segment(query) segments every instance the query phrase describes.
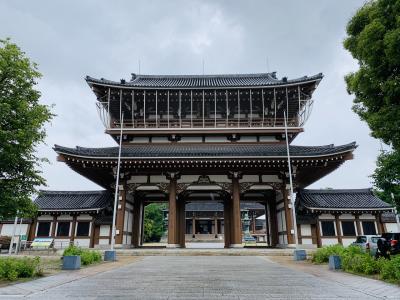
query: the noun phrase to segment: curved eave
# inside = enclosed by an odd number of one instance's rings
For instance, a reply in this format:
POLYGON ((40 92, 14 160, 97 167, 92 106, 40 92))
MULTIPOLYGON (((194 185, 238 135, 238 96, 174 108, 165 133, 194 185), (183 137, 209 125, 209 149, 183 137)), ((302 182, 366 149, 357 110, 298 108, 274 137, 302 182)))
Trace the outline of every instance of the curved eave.
MULTIPOLYGON (((231 169, 239 169, 250 174, 264 172, 273 174, 287 171, 287 156, 239 156, 233 155, 227 156, 167 157, 162 157, 158 156, 152 157, 121 157, 121 168, 125 170, 128 174, 162 174, 169 171, 183 170, 189 174, 196 174, 205 171, 212 173, 224 174, 231 169)), ((296 180, 298 187, 303 188, 325 176, 339 167, 343 162, 352 158, 352 153, 356 147, 355 143, 351 143, 340 147, 341 150, 325 154, 316 155, 291 156, 291 161, 297 168, 296 180)), ((79 152, 79 149, 74 149, 57 146, 53 149, 59 154, 59 160, 64 162, 76 172, 105 188, 109 188, 115 181, 112 170, 116 165, 118 160, 116 156, 104 156, 82 155, 73 152, 79 152)))
MULTIPOLYGON (((299 78, 287 80, 286 82, 282 80, 273 79, 269 76, 268 78, 271 82, 256 84, 214 85, 194 85, 190 86, 182 85, 152 85, 138 84, 133 81, 126 81, 125 83, 104 79, 98 79, 88 76, 84 77, 90 87, 97 86, 102 87, 124 89, 138 89, 140 90, 145 89, 149 90, 156 89, 219 89, 246 88, 253 88, 286 87, 299 84, 303 85, 311 83, 318 83, 323 79, 323 74, 319 73, 312 76, 307 76, 299 78)), ((259 74, 239 74, 235 75, 214 75, 197 76, 194 78, 203 78, 208 76, 211 78, 221 76, 236 78, 241 76, 251 78, 259 74)), ((178 76, 175 78, 185 78, 185 76, 178 76)), ((168 78, 168 76, 161 76, 161 78, 168 78)))
MULTIPOLYGON (((121 156, 121 160, 162 160, 181 159, 186 160, 191 159, 202 160, 206 159, 210 160, 217 159, 286 159, 286 149, 285 152, 280 155, 238 155, 234 153, 222 155, 202 155, 202 154, 190 156, 184 155, 175 156, 169 153, 165 156, 161 155, 150 156, 136 156, 132 155, 128 156, 123 154, 121 156)), ((94 155, 84 153, 86 149, 98 149, 96 148, 71 148, 55 145, 53 149, 60 155, 69 156, 82 159, 95 160, 117 160, 118 156, 112 153, 107 155, 98 154, 94 155)), ((353 152, 357 146, 355 141, 351 143, 334 147, 326 146, 330 151, 323 153, 316 152, 307 154, 297 155, 291 152, 291 160, 300 159, 316 159, 339 155, 353 152)), ((115 150, 117 147, 111 148, 104 148, 104 151, 111 149, 115 150)), ((319 148, 323 149, 324 145, 319 148)), ((298 148, 302 146, 294 146, 298 148)), ((167 146, 166 144, 161 147, 167 146)))

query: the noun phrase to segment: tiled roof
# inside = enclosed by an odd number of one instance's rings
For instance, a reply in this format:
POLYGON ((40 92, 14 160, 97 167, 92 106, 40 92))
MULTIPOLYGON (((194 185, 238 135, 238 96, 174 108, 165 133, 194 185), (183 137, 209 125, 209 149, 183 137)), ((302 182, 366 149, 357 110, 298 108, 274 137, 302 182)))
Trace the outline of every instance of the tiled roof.
POLYGON ((34 202, 38 205, 40 211, 65 210, 91 210, 102 209, 106 207, 111 202, 113 198, 112 194, 108 191, 103 190, 101 191, 40 191, 39 195, 34 202))
MULTIPOLYGON (((131 145, 122 147, 121 158, 142 158, 163 157, 167 158, 204 157, 284 157, 287 155, 286 150, 286 145, 282 144, 227 144, 214 145, 206 144, 192 144, 188 145, 180 144, 161 144, 131 145)), ((355 142, 339 146, 330 145, 320 146, 290 146, 291 158, 304 157, 325 156, 352 151, 357 147, 355 142)), ((54 150, 58 153, 82 157, 105 158, 116 158, 118 155, 118 147, 100 148, 87 148, 81 147, 71 148, 55 145, 54 150)))
POLYGON ((287 80, 287 78, 277 79, 274 73, 259 73, 257 74, 236 74, 214 75, 144 75, 132 74, 132 79, 129 81, 122 80, 118 82, 109 80, 103 78, 97 79, 87 76, 86 80, 90 86, 90 84, 96 84, 112 86, 136 87, 151 88, 202 88, 225 87, 241 87, 264 86, 273 86, 316 81, 320 81, 323 77, 322 73, 311 76, 306 76, 299 78, 287 80))
POLYGON ((321 190, 313 190, 301 189, 297 194, 296 202, 297 200, 299 205, 309 209, 324 210, 339 210, 344 209, 352 210, 350 209, 359 210, 385 210, 389 211, 392 210, 392 206, 376 197, 373 193, 371 189, 343 189, 321 190))

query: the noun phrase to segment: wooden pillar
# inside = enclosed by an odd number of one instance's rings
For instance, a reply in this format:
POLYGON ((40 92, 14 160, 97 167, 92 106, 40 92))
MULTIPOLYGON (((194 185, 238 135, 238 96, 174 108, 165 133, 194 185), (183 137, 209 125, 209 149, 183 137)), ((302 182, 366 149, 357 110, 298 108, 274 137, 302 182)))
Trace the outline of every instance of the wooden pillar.
POLYGON ((316 224, 316 231, 317 245, 318 247, 322 247, 321 235, 320 224, 319 217, 317 217, 316 224))
POLYGON ((126 194, 125 188, 121 184, 122 189, 119 189, 119 192, 117 202, 116 224, 116 227, 115 244, 123 244, 124 221, 125 214, 126 194))
POLYGON ((134 198, 133 211, 133 219, 132 238, 132 243, 133 247, 138 247, 140 246, 141 236, 141 208, 142 204, 140 199, 137 197, 134 198))
POLYGON ((96 217, 92 216, 91 227, 90 238, 90 242, 89 247, 92 248, 94 247, 95 243, 95 218, 96 217))
POLYGON ((29 229, 28 240, 29 241, 33 241, 33 240, 35 237, 36 230, 37 224, 37 218, 35 218, 32 223, 29 229))
POLYGON ((287 238, 288 244, 295 244, 294 236, 295 235, 290 232, 294 229, 293 226, 292 212, 290 207, 291 205, 291 201, 289 198, 290 196, 285 184, 284 183, 284 187, 282 190, 282 194, 283 196, 285 213, 286 225, 287 238))
POLYGON ((224 202, 224 236, 225 248, 229 248, 231 243, 231 199, 226 199, 224 202))
POLYGON ((143 201, 142 202, 140 212, 140 219, 141 223, 140 224, 140 233, 139 238, 140 236, 139 242, 139 246, 143 246, 144 242, 144 228, 145 210, 145 205, 143 201))
POLYGON ((178 243, 181 248, 185 248, 185 240, 186 226, 185 207, 185 203, 186 202, 181 199, 180 198, 177 202, 177 213, 176 211, 177 217, 177 233, 178 243))
POLYGON ((176 189, 177 185, 177 173, 168 173, 166 177, 170 180, 169 187, 169 198, 168 221, 168 242, 167 247, 179 247, 178 226, 177 221, 178 217, 177 212, 176 189))
POLYGON ((385 232, 384 226, 382 222, 381 221, 381 213, 377 213, 376 216, 376 221, 378 232, 379 236, 380 235, 385 232))
POLYGON ((357 231, 357 235, 362 235, 361 225, 360 221, 359 216, 358 214, 355 214, 355 218, 357 231))
POLYGON ((338 241, 338 243, 343 245, 342 236, 340 225, 339 215, 337 214, 335 214, 335 218, 336 230, 338 241))
POLYGON ((270 226, 271 238, 270 236, 271 243, 270 245, 274 247, 278 244, 278 233, 277 218, 276 203, 276 199, 272 199, 272 201, 270 201, 268 205, 269 209, 270 222, 270 226))
POLYGON ((230 247, 242 247, 242 226, 241 222, 240 199, 240 195, 239 176, 235 176, 235 173, 232 179, 232 212, 231 210, 232 218, 232 223, 231 230, 232 234, 231 239, 231 243, 230 247))
POLYGON ((75 239, 75 233, 76 229, 77 217, 76 215, 73 215, 73 218, 71 231, 70 238, 70 242, 73 243, 75 239))
POLYGON ((215 238, 218 238, 218 219, 217 212, 214 217, 214 230, 215 238))
POLYGON ((266 241, 268 246, 271 246, 270 229, 269 223, 270 221, 270 217, 268 211, 268 204, 266 200, 264 203, 264 209, 265 221, 265 225, 266 241))
POLYGON ((51 230, 51 235, 49 235, 53 238, 55 238, 56 228, 57 221, 57 217, 58 216, 54 215, 53 218, 51 230))
POLYGON ((194 214, 193 213, 192 220, 192 238, 195 238, 196 230, 196 219, 194 214))

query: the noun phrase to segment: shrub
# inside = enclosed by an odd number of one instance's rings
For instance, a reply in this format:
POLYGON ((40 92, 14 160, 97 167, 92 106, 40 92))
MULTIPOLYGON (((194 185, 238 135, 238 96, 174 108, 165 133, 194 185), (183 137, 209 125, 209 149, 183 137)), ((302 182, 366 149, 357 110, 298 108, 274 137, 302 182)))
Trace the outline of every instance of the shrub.
POLYGON ((82 265, 89 265, 95 262, 97 262, 101 261, 102 257, 100 252, 98 251, 83 249, 79 247, 72 245, 70 246, 64 250, 63 256, 78 255, 81 257, 81 261, 82 265))
POLYGON ((397 257, 394 257, 390 260, 385 260, 387 261, 381 263, 380 277, 385 280, 393 281, 399 283, 400 283, 400 256, 395 256, 397 257))
POLYGON ((312 262, 320 264, 323 263, 327 263, 329 260, 329 256, 332 255, 340 255, 344 252, 345 248, 341 245, 338 244, 336 245, 327 246, 317 249, 312 258, 312 262))
POLYGON ((370 275, 378 273, 379 268, 376 260, 370 255, 366 253, 358 253, 354 254, 350 252, 346 252, 341 256, 342 262, 342 266, 343 270, 363 274, 370 275))
POLYGON ((30 258, 26 257, 22 258, 7 258, 0 258, 0 279, 4 279, 12 281, 21 278, 31 278, 35 276, 41 276, 42 272, 40 266, 40 257, 30 258))

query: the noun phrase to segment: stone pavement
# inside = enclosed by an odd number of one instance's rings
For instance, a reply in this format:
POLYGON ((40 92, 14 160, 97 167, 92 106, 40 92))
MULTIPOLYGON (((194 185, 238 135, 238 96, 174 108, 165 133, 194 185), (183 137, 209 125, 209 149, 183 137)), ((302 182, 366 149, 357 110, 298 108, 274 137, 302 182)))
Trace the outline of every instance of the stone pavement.
POLYGON ((40 284, 40 281, 61 276, 62 274, 0 289, 0 294, 6 299, 22 296, 26 296, 31 299, 112 299, 116 298, 121 299, 272 299, 367 299, 386 298, 371 290, 367 291, 359 283, 373 281, 377 283, 376 287, 389 291, 385 295, 397 300, 400 292, 398 287, 358 276, 348 275, 345 283, 335 280, 331 280, 328 275, 324 276, 317 276, 281 263, 276 263, 265 257, 255 256, 156 256, 145 257, 141 260, 118 268, 59 284, 43 290, 26 293, 29 284, 40 284))

